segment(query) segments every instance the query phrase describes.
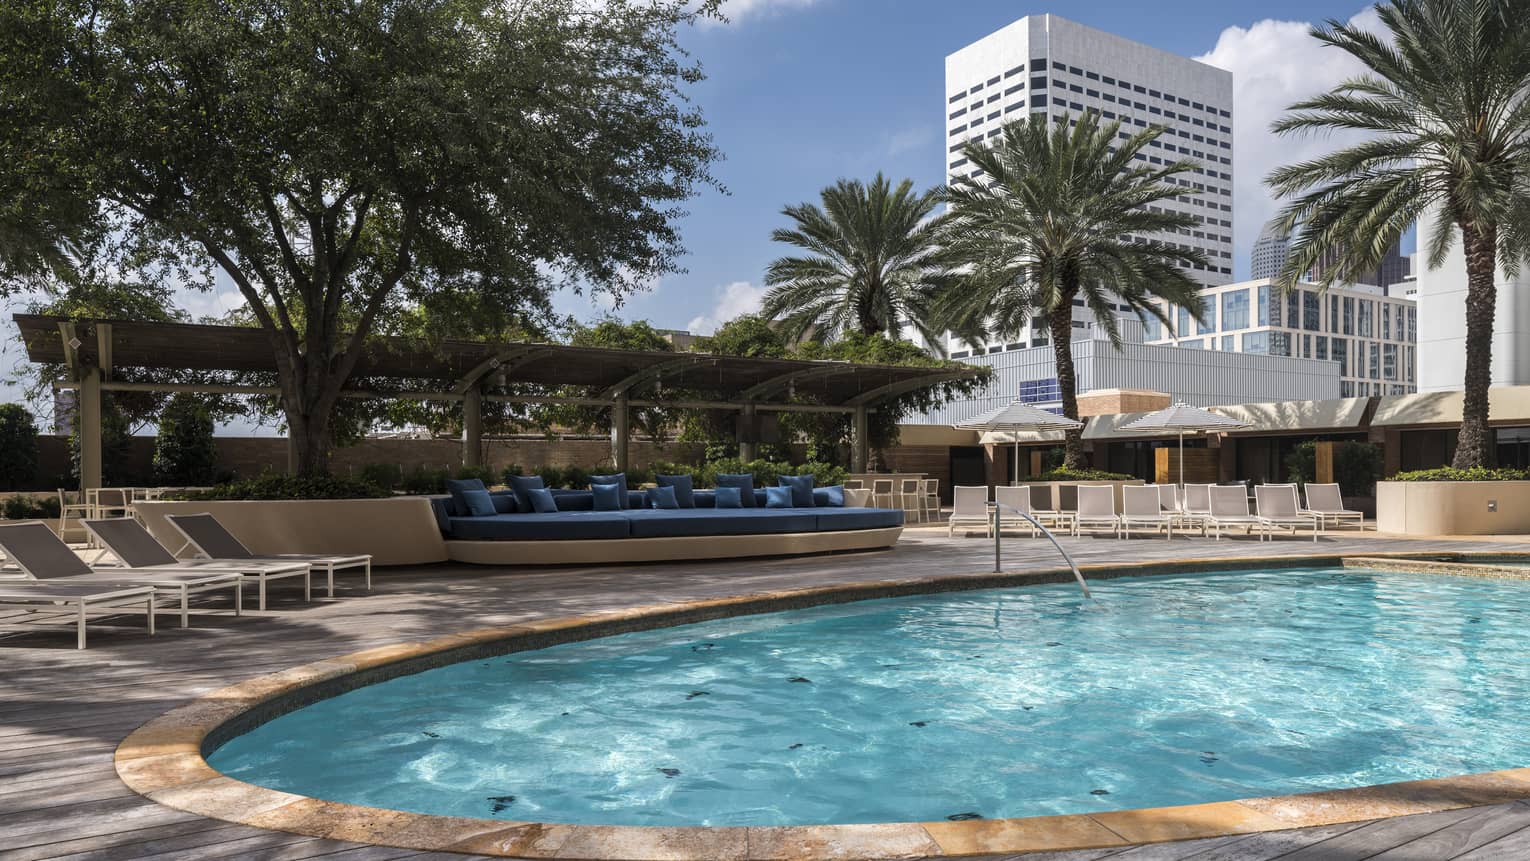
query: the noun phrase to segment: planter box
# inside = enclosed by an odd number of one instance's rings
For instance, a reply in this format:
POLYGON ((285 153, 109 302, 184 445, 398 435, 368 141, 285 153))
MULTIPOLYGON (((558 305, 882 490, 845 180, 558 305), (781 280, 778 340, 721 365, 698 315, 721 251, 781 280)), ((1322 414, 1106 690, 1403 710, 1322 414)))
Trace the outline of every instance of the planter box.
POLYGON ((295 500, 265 501, 163 501, 135 503, 135 508, 155 537, 172 549, 179 548, 185 540, 163 519, 166 514, 210 513, 255 553, 371 554, 375 566, 427 564, 448 561, 447 550, 427 497, 398 497, 390 499, 295 500))
POLYGON ((1383 481, 1377 483, 1376 510, 1378 532, 1416 535, 1497 535, 1530 534, 1530 481, 1454 482, 1403 482, 1383 481))

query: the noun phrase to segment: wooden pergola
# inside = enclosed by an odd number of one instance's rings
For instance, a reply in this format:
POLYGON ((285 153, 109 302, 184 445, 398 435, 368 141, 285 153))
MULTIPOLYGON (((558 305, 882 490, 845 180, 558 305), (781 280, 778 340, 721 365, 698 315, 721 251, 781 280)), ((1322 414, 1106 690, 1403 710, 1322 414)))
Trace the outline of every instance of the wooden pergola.
MULTIPOLYGON (((651 407, 737 411, 749 419, 764 411, 830 412, 853 415, 852 470, 865 471, 868 417, 882 401, 930 386, 982 376, 981 368, 935 368, 726 356, 687 352, 633 351, 526 342, 489 343, 461 341, 430 343, 395 337, 374 338, 351 378, 384 384, 374 389, 346 389, 345 397, 461 402, 463 410, 463 464, 480 465, 483 402, 565 404, 611 407, 612 457, 619 471, 628 468, 629 409, 651 407), (550 390, 566 387, 583 388, 589 395, 495 393, 520 383, 550 390), (665 392, 686 392, 685 399, 666 399, 665 392)), ((183 392, 280 396, 275 386, 132 382, 113 378, 122 369, 275 373, 275 363, 267 333, 257 328, 14 314, 30 361, 62 366, 64 374, 53 386, 77 391, 82 489, 101 485, 101 393, 115 391, 183 392)), ((753 459, 755 443, 741 441, 741 457, 753 459)))

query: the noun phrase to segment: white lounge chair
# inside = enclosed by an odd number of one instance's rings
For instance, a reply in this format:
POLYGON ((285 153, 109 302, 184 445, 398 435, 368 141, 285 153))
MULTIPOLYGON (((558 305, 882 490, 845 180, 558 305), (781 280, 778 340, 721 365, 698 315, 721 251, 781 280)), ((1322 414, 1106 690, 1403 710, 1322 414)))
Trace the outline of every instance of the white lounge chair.
POLYGON ((155 600, 153 587, 146 586, 126 587, 113 587, 107 584, 46 583, 26 581, 0 584, 0 608, 25 611, 31 614, 69 616, 77 626, 77 649, 85 649, 87 645, 86 627, 88 614, 122 615, 128 606, 143 606, 147 619, 147 631, 150 636, 155 634, 154 620, 155 600))
POLYGON ((1115 509, 1115 492, 1113 487, 1108 485, 1081 485, 1076 488, 1077 494, 1076 531, 1080 532, 1087 528, 1096 528, 1107 527, 1119 538, 1121 523, 1115 509))
POLYGON ((1122 487, 1123 497, 1122 511, 1120 521, 1123 537, 1129 538, 1133 526, 1150 527, 1155 531, 1164 530, 1167 539, 1172 539, 1173 525, 1178 512, 1164 510, 1161 492, 1157 486, 1136 486, 1128 485, 1122 487))
POLYGON ((201 557, 222 560, 242 560, 262 562, 302 562, 308 564, 312 570, 326 573, 328 597, 335 597, 335 576, 338 571, 360 569, 364 576, 365 588, 370 591, 372 584, 371 569, 373 556, 362 554, 349 555, 323 554, 255 554, 231 533, 210 513, 186 515, 167 515, 168 522, 187 539, 187 544, 201 557))
POLYGON ((1310 513, 1320 518, 1324 527, 1342 528, 1347 525, 1352 525, 1364 532, 1365 526, 1363 512, 1345 509, 1339 484, 1321 484, 1307 483, 1305 487, 1307 506, 1303 513, 1310 513))
POLYGON ((1270 537, 1266 521, 1249 511, 1247 491, 1242 485, 1230 486, 1207 486, 1210 510, 1206 522, 1218 541, 1226 529, 1237 527, 1242 527, 1247 535, 1258 529, 1261 542, 1270 537))
POLYGON ((1204 537, 1205 531, 1205 520, 1208 513, 1209 503, 1204 491, 1205 485, 1194 485, 1182 487, 1171 484, 1154 485, 1159 489, 1162 510, 1170 515, 1176 525, 1182 529, 1200 529, 1204 537), (1188 495, 1190 487, 1201 487, 1199 511, 1191 511, 1188 506, 1188 495))
POLYGON ((1267 531, 1271 532, 1275 529, 1287 529, 1294 535, 1298 529, 1306 527, 1312 531, 1313 541, 1317 541, 1322 529, 1322 521, 1318 515, 1299 512, 1296 485, 1266 485, 1255 486, 1256 513, 1265 523, 1267 531))
POLYGON ((1001 529, 1010 526, 1029 531, 1032 538, 1039 537, 1039 532, 1035 523, 1021 515, 1030 513, 1030 499, 1029 488, 1025 486, 995 486, 995 501, 1000 505, 999 516, 1001 529))
POLYGON ((965 528, 977 526, 984 528, 986 534, 992 538, 992 524, 987 506, 989 489, 985 486, 955 486, 953 490, 953 510, 948 519, 948 537, 952 536, 958 527, 965 528))
POLYGON ((189 601, 191 595, 210 591, 233 590, 236 615, 242 610, 239 591, 241 581, 238 573, 230 570, 209 570, 189 572, 175 566, 146 568, 139 570, 95 568, 85 562, 59 538, 48 525, 39 521, 0 526, 0 549, 29 578, 54 584, 109 586, 130 589, 143 588, 178 595, 181 627, 189 627, 189 601))
POLYGON ((277 561, 253 559, 179 559, 155 539, 142 525, 132 518, 113 518, 101 520, 85 519, 82 524, 108 554, 130 569, 139 570, 149 568, 192 571, 218 571, 232 573, 240 577, 241 583, 253 581, 258 585, 258 609, 266 610, 268 581, 303 577, 304 601, 311 601, 311 568, 307 563, 296 560, 277 561))

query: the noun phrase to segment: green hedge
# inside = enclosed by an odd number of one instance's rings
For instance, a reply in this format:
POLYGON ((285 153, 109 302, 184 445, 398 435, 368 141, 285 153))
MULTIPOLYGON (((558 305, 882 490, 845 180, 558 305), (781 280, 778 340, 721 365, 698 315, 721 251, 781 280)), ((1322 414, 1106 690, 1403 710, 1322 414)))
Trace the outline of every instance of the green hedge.
POLYGON ((273 473, 217 486, 208 490, 186 492, 169 496, 165 498, 198 501, 234 500, 336 499, 380 498, 390 496, 389 491, 369 482, 353 479, 319 475, 293 476, 273 473))
POLYGON ((1136 476, 1116 473, 1095 469, 1072 469, 1065 467, 1059 467, 1042 473, 1036 480, 1041 481, 1126 481, 1135 480, 1136 476))
POLYGON ((1530 471, 1510 468, 1494 468, 1478 467, 1467 469, 1459 469, 1451 467, 1442 467, 1434 469, 1400 472, 1391 477, 1391 481, 1418 482, 1432 481, 1443 482, 1507 481, 1519 481, 1530 480, 1530 471))
POLYGON ((0 508, 0 515, 9 520, 57 519, 60 514, 60 504, 57 495, 44 495, 32 496, 22 494, 8 497, 0 508))

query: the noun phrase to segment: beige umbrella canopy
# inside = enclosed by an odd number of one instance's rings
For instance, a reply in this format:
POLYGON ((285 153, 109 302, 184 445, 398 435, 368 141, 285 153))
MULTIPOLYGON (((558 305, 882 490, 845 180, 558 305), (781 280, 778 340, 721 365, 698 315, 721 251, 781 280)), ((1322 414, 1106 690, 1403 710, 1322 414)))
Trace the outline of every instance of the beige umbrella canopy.
POLYGON ((1183 445, 1185 433, 1214 432, 1223 432, 1245 428, 1246 424, 1238 420, 1183 403, 1178 402, 1168 407, 1152 412, 1121 427, 1122 431, 1159 434, 1177 433, 1179 441, 1179 485, 1184 486, 1183 445))
MULTIPOLYGON (((1006 406, 992 410, 956 424, 956 428, 996 432, 1021 432, 1055 430, 1069 430, 1083 427, 1083 423, 1016 400, 1006 406)), ((1017 437, 1014 441, 1014 480, 1018 481, 1019 462, 1018 457, 1019 441, 1017 437)))

